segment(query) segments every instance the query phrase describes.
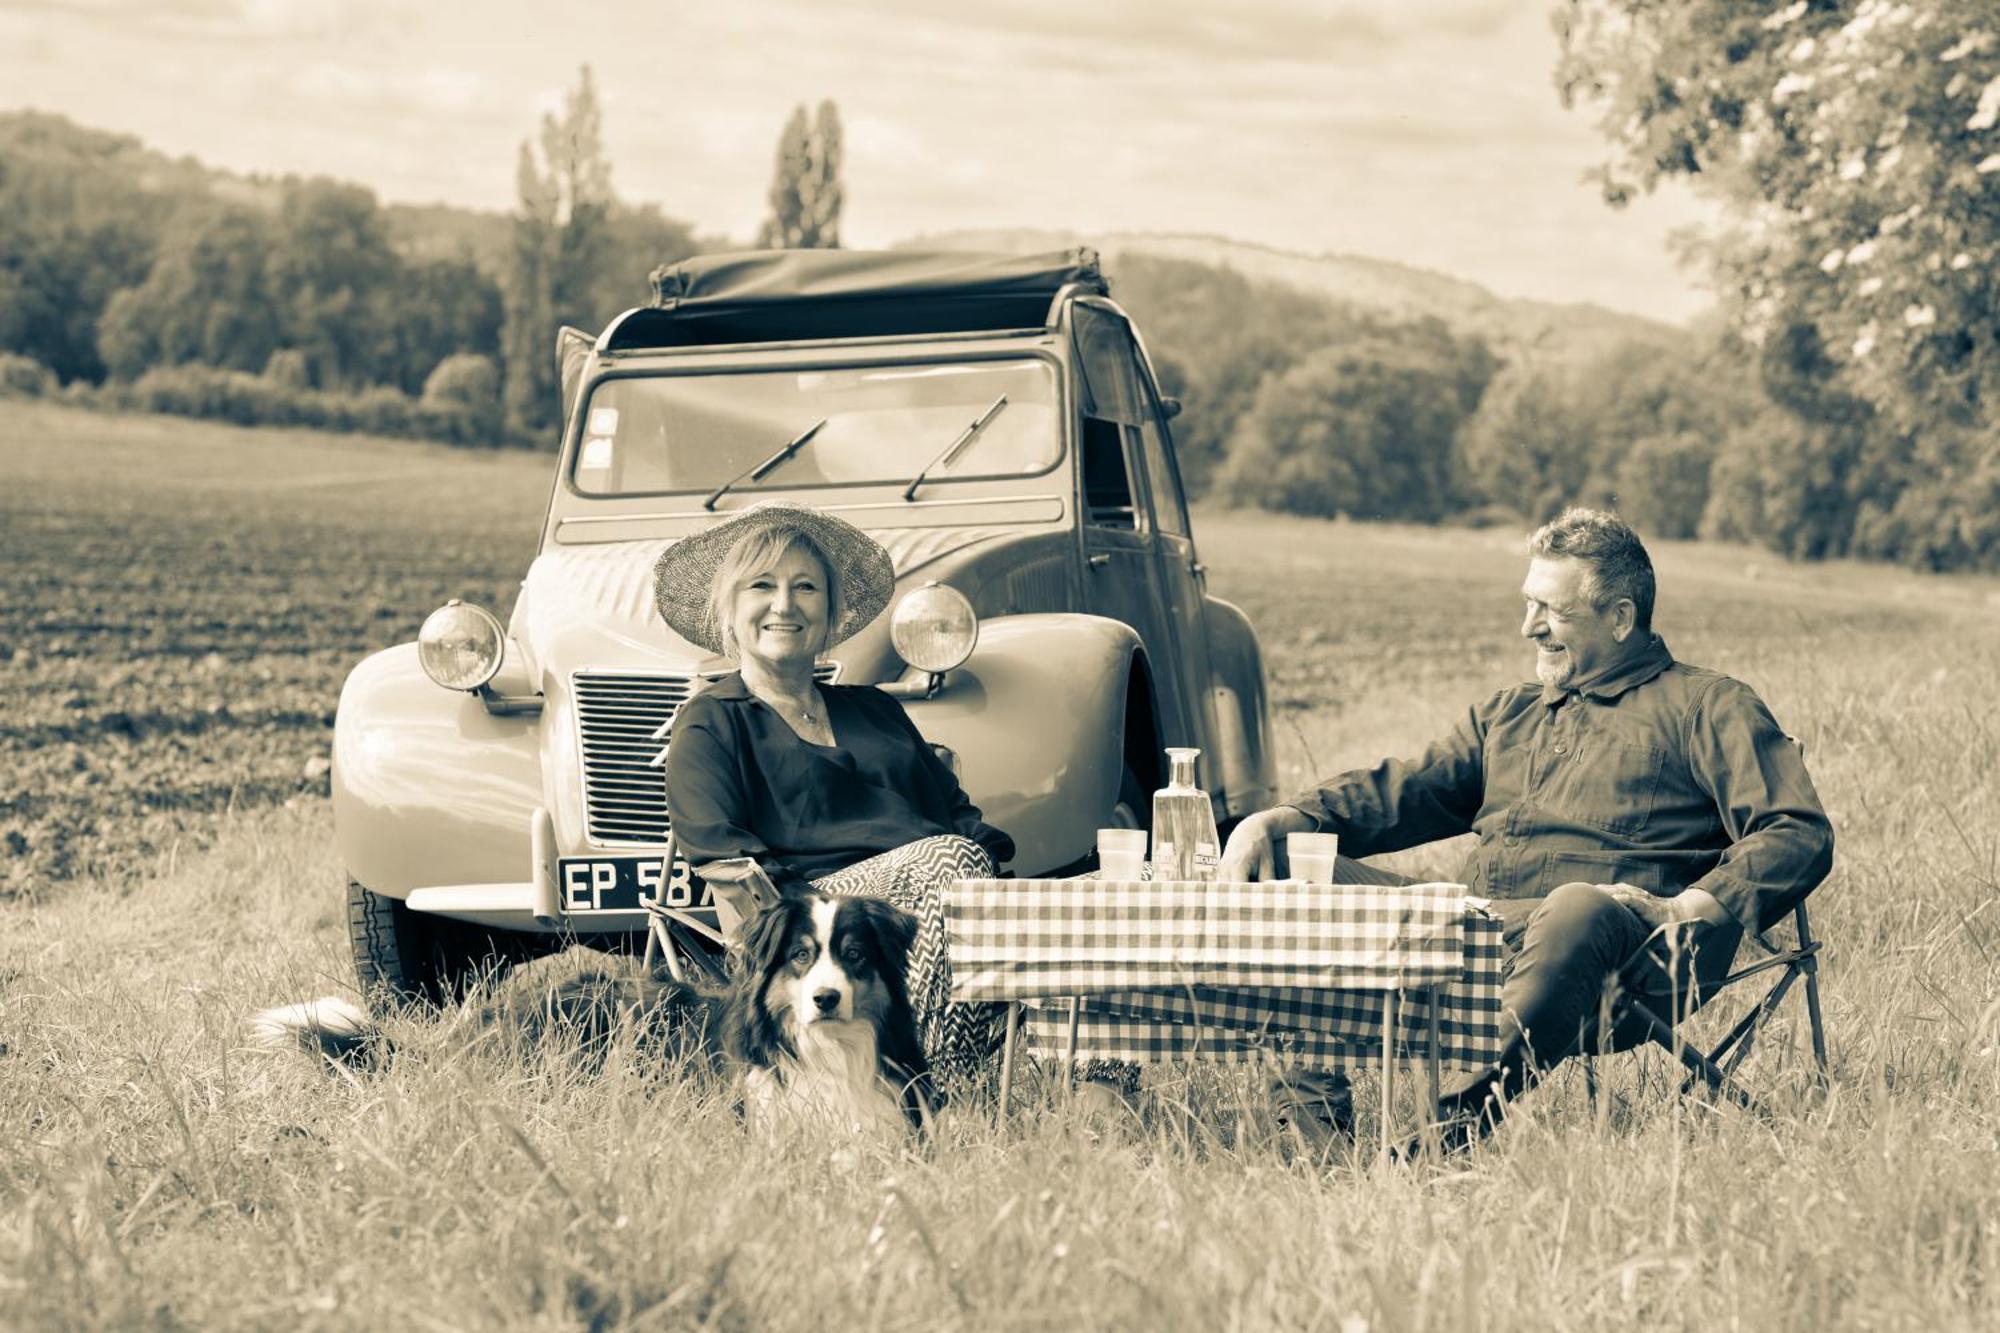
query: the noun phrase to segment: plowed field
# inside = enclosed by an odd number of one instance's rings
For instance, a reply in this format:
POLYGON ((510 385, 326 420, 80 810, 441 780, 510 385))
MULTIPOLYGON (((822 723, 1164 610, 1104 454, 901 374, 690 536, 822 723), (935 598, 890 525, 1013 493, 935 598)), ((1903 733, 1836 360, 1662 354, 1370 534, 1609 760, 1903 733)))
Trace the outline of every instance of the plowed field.
POLYGON ((218 816, 325 790, 325 758, 341 680, 363 654, 411 638, 424 615, 449 595, 505 610, 533 552, 550 472, 546 457, 472 456, 420 445, 293 432, 246 430, 164 418, 118 418, 47 406, 0 402, 0 671, 9 686, 0 732, 0 897, 38 896, 77 874, 142 874, 203 839, 218 816))

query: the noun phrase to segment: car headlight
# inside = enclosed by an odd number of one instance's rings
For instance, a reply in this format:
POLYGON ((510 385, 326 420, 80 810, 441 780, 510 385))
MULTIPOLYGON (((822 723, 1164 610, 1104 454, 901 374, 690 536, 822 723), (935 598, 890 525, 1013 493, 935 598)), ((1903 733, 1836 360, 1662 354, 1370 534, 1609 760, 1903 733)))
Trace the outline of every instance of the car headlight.
POLYGON ((971 655, 978 638, 978 619, 968 599, 956 589, 932 582, 910 592, 899 601, 891 617, 890 632, 893 645, 906 663, 928 672, 941 673, 959 666, 971 655))
POLYGON ((434 682, 451 690, 474 691, 491 681, 502 665, 505 651, 504 633, 498 621, 480 606, 453 599, 426 618, 418 634, 418 654, 423 669, 434 682))

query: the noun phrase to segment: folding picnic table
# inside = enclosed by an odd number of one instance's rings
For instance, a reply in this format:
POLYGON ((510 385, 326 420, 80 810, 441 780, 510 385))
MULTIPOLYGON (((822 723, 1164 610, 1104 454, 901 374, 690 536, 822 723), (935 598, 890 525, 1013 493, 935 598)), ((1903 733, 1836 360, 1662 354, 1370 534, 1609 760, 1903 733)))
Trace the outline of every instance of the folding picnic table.
POLYGON ((1025 1025, 1030 1051, 1069 1060, 1275 1062, 1290 1066, 1331 1067, 1378 1055, 1383 1070, 1383 1144, 1388 1145, 1396 1059, 1421 1052, 1434 1111, 1441 1061, 1479 1068, 1500 1053, 1501 924, 1452 883, 1399 886, 1034 879, 955 881, 945 903, 956 1002, 1011 1002, 1000 1092, 1003 1110, 1009 1101, 1016 1036, 1025 1025))

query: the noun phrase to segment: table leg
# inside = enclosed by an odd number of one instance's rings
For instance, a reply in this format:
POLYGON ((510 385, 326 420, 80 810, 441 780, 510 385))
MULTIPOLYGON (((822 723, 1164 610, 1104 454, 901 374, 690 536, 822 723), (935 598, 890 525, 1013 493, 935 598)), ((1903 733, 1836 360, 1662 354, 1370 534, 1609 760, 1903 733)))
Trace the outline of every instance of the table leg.
POLYGON ((1398 990, 1391 989, 1383 992, 1381 1097, 1380 1122, 1380 1153, 1384 1160, 1388 1159, 1392 1148, 1391 1129, 1393 1114, 1398 990))
POLYGON ((1014 1070, 1015 1050, 1021 1021, 1022 1005, 1017 1000, 1008 1006, 1002 1054, 1002 1065, 999 1102, 999 1112, 1002 1119, 1008 1114, 1014 1070))
POLYGON ((1441 989, 1434 986, 1424 992, 1426 1007, 1426 1121, 1424 1129, 1427 1148, 1435 1153, 1438 1143, 1436 1131, 1439 1119, 1440 1087, 1440 1025, 1441 989))
POLYGON ((1071 1094, 1074 1095, 1077 1089, 1077 1053, 1079 1030, 1081 996, 1070 996, 1065 1058, 1069 1076, 1071 1094))

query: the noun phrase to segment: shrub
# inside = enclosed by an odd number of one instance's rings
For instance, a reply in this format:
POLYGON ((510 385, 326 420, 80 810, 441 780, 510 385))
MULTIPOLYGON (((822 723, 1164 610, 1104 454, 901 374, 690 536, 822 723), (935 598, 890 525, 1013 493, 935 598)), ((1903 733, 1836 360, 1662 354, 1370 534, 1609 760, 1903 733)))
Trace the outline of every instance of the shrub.
POLYGON ((441 432, 434 437, 465 444, 498 443, 501 432, 502 402, 501 378, 497 365, 487 356, 462 352, 443 359, 432 372, 424 385, 422 402, 429 425, 425 433, 441 432))
POLYGON ((458 353, 442 359, 426 380, 421 397, 427 402, 497 409, 500 396, 500 374, 492 358, 472 353, 458 353))
POLYGON ((50 368, 32 358, 9 352, 0 352, 0 397, 20 397, 37 398, 54 396, 58 391, 56 376, 50 368))
POLYGON ((275 385, 292 391, 306 391, 312 388, 310 366, 306 353, 298 348, 282 348, 272 352, 263 370, 263 378, 275 385))
POLYGON ((415 435, 418 418, 415 401, 395 388, 378 385, 350 398, 352 429, 383 435, 415 435))

